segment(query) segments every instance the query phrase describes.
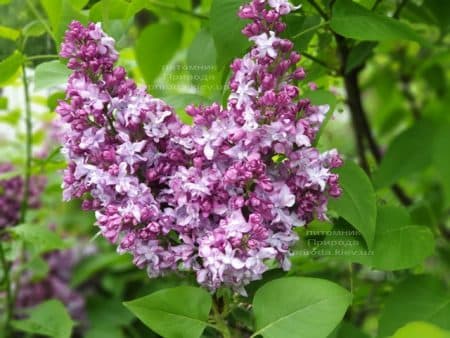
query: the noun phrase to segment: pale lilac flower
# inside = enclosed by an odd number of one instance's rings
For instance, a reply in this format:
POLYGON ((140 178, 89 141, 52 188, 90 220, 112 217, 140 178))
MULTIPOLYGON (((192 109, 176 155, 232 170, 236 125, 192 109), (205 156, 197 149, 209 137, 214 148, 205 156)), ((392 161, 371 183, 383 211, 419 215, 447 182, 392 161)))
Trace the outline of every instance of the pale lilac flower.
POLYGON ((302 6, 301 5, 295 6, 291 4, 288 0, 268 0, 269 5, 277 12, 281 15, 285 15, 290 13, 290 12, 298 9, 302 6))
POLYGON ((257 56, 263 58, 266 56, 268 56, 272 58, 276 58, 278 54, 277 50, 275 49, 274 44, 276 42, 280 40, 276 37, 275 32, 271 31, 268 32, 270 33, 263 33, 257 36, 251 37, 250 40, 255 42, 256 46, 258 47, 255 51, 255 56, 257 56))

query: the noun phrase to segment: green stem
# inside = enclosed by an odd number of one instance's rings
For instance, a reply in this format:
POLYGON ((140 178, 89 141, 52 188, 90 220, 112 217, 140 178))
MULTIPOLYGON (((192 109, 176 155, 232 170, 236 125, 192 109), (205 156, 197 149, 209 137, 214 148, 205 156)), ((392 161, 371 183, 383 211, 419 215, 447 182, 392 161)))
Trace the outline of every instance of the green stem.
POLYGON ((59 58, 59 55, 55 54, 49 54, 47 55, 41 55, 31 56, 27 57, 27 60, 30 61, 45 59, 55 59, 59 58))
POLYGON ((379 5, 382 1, 383 0, 376 0, 371 9, 371 11, 375 11, 379 5))
POLYGON ((187 15, 197 19, 204 20, 208 20, 209 18, 208 16, 190 11, 183 8, 179 7, 176 5, 163 2, 156 0, 148 0, 150 4, 154 5, 161 8, 177 12, 180 14, 187 15))
POLYGON ((325 21, 319 24, 308 28, 301 32, 300 32, 292 37, 292 39, 295 39, 309 32, 317 29, 327 25, 329 24, 329 21, 325 21))
POLYGON ((24 180, 25 182, 20 214, 20 223, 24 222, 26 218, 28 207, 30 188, 31 169, 32 161, 32 120, 31 113, 30 96, 29 87, 25 65, 23 63, 22 68, 22 79, 24 88, 25 108, 25 115, 26 137, 26 154, 25 171, 24 169, 25 175, 24 180))
POLYGON ((0 241, 0 263, 2 267, 3 273, 3 280, 5 284, 6 298, 5 311, 6 315, 5 318, 4 329, 5 337, 8 337, 11 327, 10 325, 11 323, 13 308, 13 298, 11 286, 10 275, 10 265, 7 261, 5 255, 3 245, 0 241))
MULTIPOLYGON (((26 219, 29 203, 32 156, 32 122, 29 85, 28 81, 25 64, 22 64, 22 78, 24 90, 25 106, 25 116, 26 138, 26 146, 25 155, 26 157, 24 175, 24 191, 22 199, 20 214, 19 223, 23 223, 26 219)), ((9 308, 10 316, 12 316, 16 297, 20 288, 20 275, 19 273, 15 279, 15 290, 10 290, 9 308)), ((25 245, 23 242, 22 245, 18 262, 22 263, 25 259, 25 245)))
POLYGON ((230 338, 232 337, 227 323, 223 316, 220 312, 216 303, 214 299, 212 304, 213 310, 214 318, 216 325, 211 327, 213 327, 219 331, 220 331, 223 336, 223 338, 230 338))
POLYGON ((393 15, 393 18, 398 19, 400 16, 401 12, 405 6, 406 6, 409 1, 410 0, 402 0, 398 5, 393 15))

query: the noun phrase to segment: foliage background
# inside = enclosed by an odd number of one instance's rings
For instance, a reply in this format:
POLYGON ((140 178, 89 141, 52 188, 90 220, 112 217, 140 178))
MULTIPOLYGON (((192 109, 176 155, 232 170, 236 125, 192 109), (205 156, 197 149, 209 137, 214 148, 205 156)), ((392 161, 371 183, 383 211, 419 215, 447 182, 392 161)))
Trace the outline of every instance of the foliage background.
MULTIPOLYGON (((250 299, 265 282, 285 275, 317 277, 331 280, 351 291, 353 300, 341 324, 331 333, 330 338, 382 337, 444 337, 443 329, 450 331, 450 158, 449 154, 450 140, 450 82, 450 1, 430 0, 298 0, 301 9, 289 15, 287 33, 303 56, 301 63, 307 71, 307 78, 301 85, 302 96, 309 97, 316 104, 328 103, 333 108, 319 142, 319 149, 337 148, 345 157, 347 165, 340 171, 345 196, 330 205, 330 223, 315 222, 299 232, 302 238, 295 250, 292 270, 287 273, 271 269, 264 280, 249 286, 250 299)), ((27 212, 26 224, 44 228, 55 223, 56 232, 69 247, 91 240, 97 248, 96 254, 81 261, 72 273, 71 286, 83 291, 87 301, 87 315, 90 325, 75 328, 72 335, 93 338, 158 336, 129 313, 121 302, 174 286, 195 284, 193 278, 173 276, 150 280, 130 263, 130 257, 117 255, 113 247, 97 237, 92 214, 81 212, 79 203, 61 203, 60 170, 65 166, 51 126, 57 99, 62 97, 68 72, 55 55, 66 27, 71 20, 102 22, 104 30, 116 39, 122 65, 137 82, 147 85, 151 94, 172 104, 185 123, 191 122, 183 109, 187 103, 224 102, 230 61, 246 52, 248 44, 240 32, 244 23, 235 16, 241 0, 0 0, 0 160, 15 163, 19 175, 34 174, 45 175, 48 180, 41 209, 27 212), (27 110, 24 89, 30 93, 32 131, 31 140, 27 138, 27 110), (26 161, 30 143, 33 149, 32 162, 26 161)), ((249 336, 255 329, 250 307, 237 307, 225 320, 234 327, 233 336, 249 336)), ((35 275, 37 280, 46 276, 46 267, 34 240, 29 247, 28 262, 23 268, 35 275)), ((46 238, 41 238, 40 247, 57 248, 46 238)), ((215 330, 207 329, 202 336, 217 337, 215 330)), ((13 244, 5 243, 13 260, 13 244)), ((27 239, 16 234, 18 243, 27 239)), ((317 337, 311 332, 300 337, 317 337)), ((24 329, 17 323, 16 333, 24 329)), ((59 313, 52 313, 60 322, 59 313)))

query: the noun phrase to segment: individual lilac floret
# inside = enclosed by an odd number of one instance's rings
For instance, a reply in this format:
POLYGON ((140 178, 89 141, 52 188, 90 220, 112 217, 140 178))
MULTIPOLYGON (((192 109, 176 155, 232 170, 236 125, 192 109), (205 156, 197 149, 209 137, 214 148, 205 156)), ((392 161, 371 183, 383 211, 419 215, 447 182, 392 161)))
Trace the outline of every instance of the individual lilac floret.
POLYGON ((171 107, 136 87, 121 67, 113 68, 111 61, 118 56, 110 41, 97 25, 82 26, 72 23, 62 48, 62 56, 70 59, 70 66, 74 71, 67 87, 67 100, 60 103, 57 111, 70 128, 66 135, 64 151, 69 161, 63 184, 65 199, 84 198, 83 207, 96 211, 97 223, 106 239, 119 244, 119 251, 133 253, 135 265, 147 269, 150 276, 158 276, 172 270, 192 270, 196 272, 198 282, 213 291, 224 284, 244 293, 243 286, 260 277, 268 268, 268 263, 277 263, 285 269, 290 267, 290 249, 298 238, 293 227, 305 225, 315 218, 326 219, 328 196, 337 197, 341 194, 337 175, 330 170, 341 165, 342 161, 335 149, 321 154, 312 144, 328 110, 328 106, 314 106, 306 99, 300 99, 296 81, 305 78, 305 71, 297 66, 301 56, 293 50, 293 43, 278 36, 286 27, 279 18, 295 8, 284 0, 255 0, 240 8, 239 15, 252 21, 242 31, 254 44, 249 53, 232 63, 231 92, 225 108, 217 104, 205 107, 188 106, 185 111, 193 117, 194 125, 187 126, 180 123, 171 107))
MULTIPOLYGON (((23 178, 19 175, 14 175, 14 176, 2 179, 0 177, 0 228, 17 225, 20 219, 20 213, 22 201, 24 194, 24 190, 25 186, 23 178)), ((40 205, 40 197, 45 185, 46 181, 44 177, 36 176, 32 176, 30 180, 28 203, 29 208, 38 208, 40 205)), ((14 171, 14 165, 7 163, 0 163, 0 175, 10 173, 14 171)))

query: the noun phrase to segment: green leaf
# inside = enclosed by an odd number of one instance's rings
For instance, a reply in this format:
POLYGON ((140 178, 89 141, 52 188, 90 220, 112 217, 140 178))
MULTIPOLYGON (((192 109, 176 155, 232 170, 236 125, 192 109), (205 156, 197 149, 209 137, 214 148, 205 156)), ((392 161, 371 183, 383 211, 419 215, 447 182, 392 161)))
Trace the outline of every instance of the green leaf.
POLYGON ((348 322, 344 322, 337 328, 336 333, 336 335, 331 337, 336 338, 370 338, 370 336, 356 327, 352 324, 348 322))
POLYGON ((118 327, 109 327, 105 326, 107 327, 90 327, 85 334, 84 338, 125 338, 125 336, 122 329, 118 327))
POLYGON ((3 85, 15 75, 21 66, 24 61, 24 57, 23 56, 20 52, 16 50, 13 54, 7 57, 7 58, 0 62, 0 85, 3 85))
POLYGON ((374 255, 371 265, 375 268, 387 270, 394 270, 410 268, 415 266, 420 263, 434 252, 434 238, 430 229, 424 226, 412 225, 409 214, 403 208, 385 206, 378 209, 376 234, 375 239, 374 255))
POLYGON ((345 71, 347 74, 356 68, 362 65, 369 57, 373 52, 374 46, 375 48, 376 43, 372 42, 361 42, 351 49, 347 62, 345 66, 345 71))
POLYGON ((44 24, 40 21, 36 20, 32 21, 25 26, 22 30, 22 34, 27 37, 37 37, 43 35, 46 31, 44 24))
POLYGON ((171 338, 181 337, 186 338, 198 338, 208 324, 208 317, 212 304, 211 297, 208 292, 203 289, 187 286, 179 287, 161 290, 144 297, 124 303, 124 305, 146 325, 154 331, 164 337, 171 338))
MULTIPOLYGON (((390 206, 382 206, 378 208, 376 231, 373 246, 371 250, 367 250, 361 237, 353 234, 350 228, 343 225, 337 225, 325 239, 318 241, 319 246, 315 249, 318 254, 322 253, 326 256, 330 256, 352 262, 357 262, 377 269, 390 271, 411 268, 420 264, 423 260, 434 252, 434 238, 432 233, 428 227, 415 225, 411 225, 410 217, 406 210, 402 208, 390 206)), ((316 243, 312 239, 311 243, 316 243)))
POLYGON ((443 186, 445 195, 445 202, 446 206, 450 206, 450 158, 448 155, 448 150, 450 146, 450 125, 444 125, 438 129, 436 133, 434 148, 432 152, 433 154, 433 162, 434 166, 437 171, 443 186))
POLYGON ((336 170, 339 175, 343 193, 340 198, 330 200, 329 204, 329 208, 336 211, 339 215, 345 219, 358 230, 359 230, 370 249, 372 246, 375 233, 376 217, 376 200, 374 190, 370 180, 362 169, 351 161, 346 161, 343 167, 336 170))
POLYGON ((8 112, 8 114, 4 114, 0 115, 0 122, 8 124, 12 126, 17 126, 21 119, 22 113, 23 112, 19 109, 15 109, 13 110, 8 112))
POLYGON ((427 44, 425 40, 407 25, 392 18, 375 13, 355 3, 351 0, 337 0, 333 7, 332 16, 330 24, 332 29, 337 33, 345 37, 360 40, 378 41, 395 40, 411 40, 427 44))
POLYGON ((413 322, 409 323, 403 327, 396 331, 392 338, 425 338, 423 337, 430 338, 450 338, 450 332, 445 331, 434 325, 424 322, 419 321, 417 322, 413 322))
POLYGON ((58 1, 50 0, 40 0, 41 4, 48 16, 51 26, 53 34, 53 37, 57 43, 58 47, 68 26, 72 20, 77 20, 83 23, 87 23, 87 17, 82 13, 73 5, 71 0, 62 0, 58 1))
POLYGON ((40 256, 36 256, 30 260, 25 263, 27 264, 22 265, 22 271, 27 271, 27 275, 28 273, 31 277, 31 282, 40 281, 46 277, 47 277, 49 270, 48 262, 42 257, 40 256))
POLYGON ((101 0, 91 7, 89 15, 89 19, 94 22, 100 21, 105 22, 114 19, 123 19, 127 17, 129 3, 123 0, 101 0))
POLYGON ((12 28, 0 25, 0 38, 7 39, 14 41, 20 36, 20 31, 17 30, 12 28))
POLYGON ((51 111, 55 111, 56 108, 58 104, 59 100, 64 100, 65 98, 65 93, 62 91, 56 91, 48 96, 47 99, 47 106, 50 110, 51 111))
MULTIPOLYGON (((0 98, 0 110, 7 110, 8 108, 8 98, 3 96, 1 97, 0 98)), ((0 121, 2 118, 3 117, 0 117, 0 121)))
POLYGON ((304 96, 309 98, 311 102, 315 105, 328 105, 329 109, 323 122, 319 130, 313 143, 315 147, 318 143, 329 121, 333 115, 335 109, 337 104, 337 100, 335 95, 333 95, 330 91, 324 90, 318 89, 320 90, 309 91, 305 92, 304 96))
POLYGON ((287 37, 291 38, 294 43, 295 48, 294 49, 298 51, 306 51, 309 43, 315 34, 317 30, 313 27, 318 27, 321 21, 321 17, 317 15, 313 16, 294 16, 289 15, 286 19, 287 28, 285 33, 287 37))
POLYGON ((22 224, 18 226, 8 229, 8 230, 20 239, 29 244, 35 249, 37 253, 42 253, 58 249, 62 249, 67 248, 67 244, 54 232, 43 226, 37 225, 22 224))
MULTIPOLYGON (((398 285, 386 300, 379 322, 379 338, 391 336, 397 330, 409 322, 418 321, 425 321, 438 326, 445 330, 450 330, 450 292, 443 282, 431 276, 422 275, 420 276, 413 276, 398 285)), ((425 334, 423 338, 429 338, 425 334)))
POLYGON ((421 10, 429 13, 432 18, 436 22, 443 32, 448 32, 450 24, 450 18, 448 14, 450 10, 450 2, 446 1, 436 0, 425 0, 422 6, 421 10))
POLYGON ((105 31, 116 40, 116 47, 121 45, 123 39, 132 23, 132 21, 128 15, 130 3, 124 0, 101 0, 93 5, 90 9, 89 14, 89 20, 92 22, 101 22, 103 30, 105 31))
POLYGON ((432 157, 433 141, 436 130, 435 125, 427 121, 419 121, 410 128, 398 135, 390 144, 386 152, 378 169, 374 174, 374 184, 376 188, 381 188, 389 186, 401 179, 415 173, 422 171, 430 165, 432 161, 432 157))
POLYGON ((76 9, 79 10, 83 9, 89 2, 89 0, 70 0, 71 5, 76 9))
POLYGON ((187 65, 191 74, 192 74, 193 80, 192 82, 196 85, 199 85, 212 71, 216 71, 216 52, 212 35, 206 30, 201 30, 197 35, 193 41, 188 51, 187 56, 187 65))
POLYGON ((246 37, 242 35, 241 31, 245 25, 245 21, 239 18, 237 13, 239 8, 244 2, 241 0, 214 0, 211 7, 210 18, 210 24, 212 33, 217 51, 217 62, 219 69, 220 69, 236 57, 240 56, 250 45, 246 37))
POLYGON ((163 68, 173 57, 180 44, 182 35, 182 28, 180 24, 176 23, 159 23, 148 26, 140 35, 136 43, 136 56, 139 67, 147 84, 152 84, 161 72, 163 68))
POLYGON ((185 124, 192 124, 192 117, 186 113, 185 109, 187 105, 192 104, 197 105, 204 104, 202 105, 210 104, 214 101, 209 98, 206 98, 202 96, 194 94, 181 94, 177 95, 169 96, 164 98, 164 101, 171 105, 176 110, 177 114, 185 124))
POLYGON ((115 251, 110 253, 105 253, 101 255, 97 255, 92 257, 89 257, 78 264, 75 268, 72 275, 71 282, 72 287, 77 287, 91 278, 96 274, 103 270, 108 268, 110 269, 115 266, 119 264, 123 264, 129 262, 130 258, 126 255, 118 255, 115 251))
POLYGON ((330 111, 334 111, 335 107, 336 109, 337 101, 336 96, 328 90, 318 89, 319 90, 309 91, 305 92, 305 97, 308 97, 312 104, 317 105, 325 105, 325 104, 329 105, 330 109, 330 111))
POLYGON ((70 70, 63 64, 59 60, 51 61, 39 64, 36 68, 35 77, 35 89, 38 90, 47 88, 59 85, 66 83, 68 78, 70 74, 70 70))
POLYGON ((70 338, 74 324, 64 306, 60 301, 54 300, 49 300, 31 309, 28 313, 29 317, 23 320, 16 320, 11 323, 15 329, 29 333, 36 334, 58 338, 70 338))
POLYGON ((272 281, 264 285, 256 292, 253 304, 256 326, 256 332, 251 337, 261 335, 266 338, 284 338, 288 337, 305 338, 326 338, 342 319, 351 301, 352 297, 348 291, 333 283, 323 279, 296 277, 289 277, 272 281))
POLYGON ((106 298, 106 297, 95 296, 89 299, 87 308, 88 316, 91 326, 95 328, 111 328, 130 325, 129 324, 133 321, 134 317, 122 304, 118 299, 111 297, 106 298))

